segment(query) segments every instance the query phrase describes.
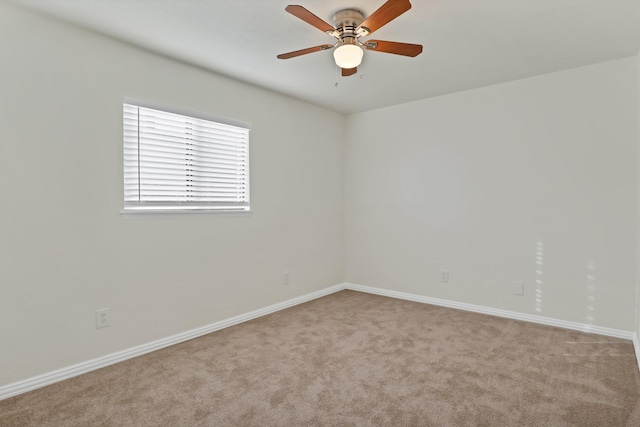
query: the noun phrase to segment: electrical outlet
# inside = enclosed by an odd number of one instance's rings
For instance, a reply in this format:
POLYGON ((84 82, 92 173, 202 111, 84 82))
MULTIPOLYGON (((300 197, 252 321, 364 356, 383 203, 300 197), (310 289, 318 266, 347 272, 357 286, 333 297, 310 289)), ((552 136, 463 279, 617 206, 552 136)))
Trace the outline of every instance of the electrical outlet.
POLYGON ((441 270, 440 278, 440 282, 444 283, 448 283, 449 281, 449 271, 447 270, 441 270))
POLYGON ((96 310, 96 329, 102 328, 110 326, 110 313, 109 308, 104 308, 102 309, 96 310))
POLYGON ((512 291, 513 295, 522 296, 524 296, 524 281, 514 281, 512 285, 512 291))
POLYGON ((288 271, 284 271, 282 277, 283 285, 289 285, 290 283, 290 272, 288 271))

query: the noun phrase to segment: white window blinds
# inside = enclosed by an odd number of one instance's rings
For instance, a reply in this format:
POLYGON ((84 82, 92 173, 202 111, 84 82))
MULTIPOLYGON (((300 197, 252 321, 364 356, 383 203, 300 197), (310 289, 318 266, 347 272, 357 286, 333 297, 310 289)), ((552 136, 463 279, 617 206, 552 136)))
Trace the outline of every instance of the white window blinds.
POLYGON ((249 210, 249 129, 125 103, 123 115, 124 143, 124 206, 125 210, 249 210))

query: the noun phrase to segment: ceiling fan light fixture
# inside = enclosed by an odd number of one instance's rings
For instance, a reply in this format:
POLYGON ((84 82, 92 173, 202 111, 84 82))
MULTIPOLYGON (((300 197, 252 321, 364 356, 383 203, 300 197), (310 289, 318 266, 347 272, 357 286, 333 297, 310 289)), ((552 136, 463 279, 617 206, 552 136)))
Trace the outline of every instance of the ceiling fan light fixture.
POLYGON ((342 44, 336 48, 333 53, 334 59, 337 66, 344 69, 349 69, 354 68, 359 66, 362 60, 364 54, 363 49, 359 46, 355 44, 342 44))

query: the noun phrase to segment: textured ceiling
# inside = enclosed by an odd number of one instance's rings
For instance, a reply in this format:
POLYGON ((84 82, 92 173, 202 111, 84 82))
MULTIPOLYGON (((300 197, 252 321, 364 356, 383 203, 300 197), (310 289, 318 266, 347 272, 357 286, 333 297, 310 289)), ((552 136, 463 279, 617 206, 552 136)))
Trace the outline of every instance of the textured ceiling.
POLYGON ((329 50, 287 60, 276 59, 277 54, 332 42, 336 40, 284 11, 286 4, 300 4, 329 23, 335 11, 345 8, 358 8, 368 16, 383 4, 385 0, 297 0, 293 1, 235 0, 13 0, 15 2, 142 47, 219 73, 345 113, 358 112, 633 55, 640 51, 640 0, 412 0, 413 8, 374 33, 372 38, 425 45, 423 53, 414 58, 367 51, 358 74, 350 77, 341 77, 329 50))

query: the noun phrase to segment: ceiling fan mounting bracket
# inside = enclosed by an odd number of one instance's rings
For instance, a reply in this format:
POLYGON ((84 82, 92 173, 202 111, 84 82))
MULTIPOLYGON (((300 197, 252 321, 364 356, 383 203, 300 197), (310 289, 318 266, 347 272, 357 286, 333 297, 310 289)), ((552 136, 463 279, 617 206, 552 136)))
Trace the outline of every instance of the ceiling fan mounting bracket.
POLYGON ((333 17, 333 23, 336 30, 332 35, 340 40, 354 43, 357 38, 368 34, 368 30, 359 27, 364 20, 364 15, 362 11, 355 9, 344 9, 336 12, 333 17))
POLYGON ((335 13, 333 17, 333 21, 334 27, 338 29, 341 27, 351 26, 355 28, 361 24, 364 20, 364 15, 362 11, 355 9, 343 9, 335 13))

